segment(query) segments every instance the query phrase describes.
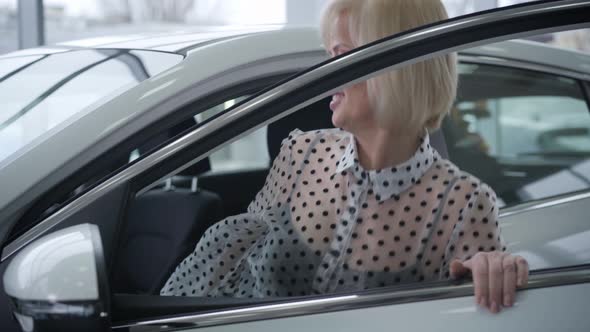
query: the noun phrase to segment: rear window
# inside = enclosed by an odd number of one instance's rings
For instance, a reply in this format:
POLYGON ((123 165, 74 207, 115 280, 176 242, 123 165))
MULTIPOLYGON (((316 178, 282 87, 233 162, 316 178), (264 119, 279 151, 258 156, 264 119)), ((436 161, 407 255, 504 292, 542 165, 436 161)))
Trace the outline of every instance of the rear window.
POLYGON ((34 140, 85 110, 91 110, 93 105, 104 102, 129 89, 146 79, 158 74, 182 61, 183 56, 171 53, 133 50, 106 50, 84 50, 64 52, 43 56, 0 59, 0 98, 2 105, 0 112, 0 162, 7 158, 34 140))

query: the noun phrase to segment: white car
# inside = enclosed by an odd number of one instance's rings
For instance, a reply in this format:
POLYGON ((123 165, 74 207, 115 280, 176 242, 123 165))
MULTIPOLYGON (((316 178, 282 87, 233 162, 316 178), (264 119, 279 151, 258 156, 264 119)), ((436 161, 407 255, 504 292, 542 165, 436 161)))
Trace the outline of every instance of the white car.
POLYGON ((414 331, 583 330, 590 329, 590 222, 587 206, 590 201, 590 55, 510 38, 590 26, 590 1, 563 0, 514 6, 451 20, 388 38, 328 61, 316 29, 283 29, 271 27, 258 30, 135 36, 73 42, 0 56, 0 235, 2 239, 0 313, 1 331, 95 331, 165 331, 186 330, 227 331, 318 330, 350 331, 410 328, 414 331), (332 125, 325 104, 331 93, 352 82, 447 51, 460 51, 460 89, 458 100, 433 142, 439 152, 491 185, 505 205, 500 221, 509 251, 527 257, 532 269, 530 285, 518 293, 517 305, 496 316, 476 307, 469 281, 429 283, 325 296, 253 299, 159 297, 157 292, 176 264, 188 254, 207 227, 226 216, 241 213, 260 188, 281 140, 294 128, 310 130, 332 125))

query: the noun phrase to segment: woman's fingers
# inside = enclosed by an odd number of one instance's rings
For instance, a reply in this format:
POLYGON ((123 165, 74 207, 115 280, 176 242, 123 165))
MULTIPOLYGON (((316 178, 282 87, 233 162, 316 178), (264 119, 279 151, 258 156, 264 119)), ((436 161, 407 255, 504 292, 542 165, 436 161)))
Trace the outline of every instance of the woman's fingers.
POLYGON ((503 282, 503 306, 507 307, 511 307, 514 302, 517 284, 517 273, 516 258, 513 256, 505 255, 502 262, 502 267, 504 275, 503 282))
POLYGON ((460 278, 466 275, 470 272, 470 265, 469 261, 464 262, 458 261, 460 260, 455 260, 451 262, 450 269, 450 274, 451 278, 456 279, 460 278))
POLYGON ((500 252, 490 252, 488 253, 478 253, 473 258, 463 262, 453 261, 450 267, 451 273, 455 278, 464 276, 470 269, 472 273, 475 293, 475 298, 478 305, 488 308, 492 313, 498 313, 502 306, 507 307, 513 306, 516 296, 516 291, 517 287, 524 287, 528 282, 528 277, 529 269, 527 261, 523 258, 519 256, 512 256, 508 254, 500 252))
POLYGON ((475 291, 475 296, 477 304, 483 307, 488 307, 489 274, 488 265, 488 260, 487 255, 483 254, 477 254, 472 258, 470 266, 472 273, 475 291))
POLYGON ((517 272, 517 287, 522 287, 526 286, 528 282, 529 272, 529 268, 528 263, 523 257, 519 256, 514 256, 516 262, 517 272))
POLYGON ((503 262, 504 254, 496 252, 493 252, 488 255, 489 277, 489 306, 490 310, 494 313, 498 313, 500 311, 500 307, 502 303, 503 289, 504 279, 503 266, 503 262))

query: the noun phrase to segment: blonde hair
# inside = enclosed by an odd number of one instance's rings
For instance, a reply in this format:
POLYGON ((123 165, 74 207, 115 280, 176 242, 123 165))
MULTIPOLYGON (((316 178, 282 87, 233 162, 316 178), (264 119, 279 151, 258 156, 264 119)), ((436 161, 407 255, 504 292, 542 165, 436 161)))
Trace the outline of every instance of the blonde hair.
MULTIPOLYGON (((425 128, 432 130, 438 128, 455 100, 457 87, 457 57, 454 52, 391 71, 368 80, 367 85, 370 103, 383 127, 390 128, 400 123, 407 124, 409 129, 418 130, 425 128)), ((449 18, 441 0, 332 0, 324 10, 321 22, 321 32, 325 47, 329 47, 333 32, 334 24, 340 15, 348 14, 349 32, 355 47, 361 46, 390 35, 449 18)))

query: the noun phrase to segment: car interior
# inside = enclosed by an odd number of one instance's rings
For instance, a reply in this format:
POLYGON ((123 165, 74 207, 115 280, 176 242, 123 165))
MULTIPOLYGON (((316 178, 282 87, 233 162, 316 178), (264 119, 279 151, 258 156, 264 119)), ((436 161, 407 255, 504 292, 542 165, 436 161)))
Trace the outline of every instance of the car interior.
MULTIPOLYGON (((116 293, 139 294, 158 294, 160 289, 174 269, 192 250, 204 232, 213 224, 227 217, 245 212, 248 205, 263 186, 269 169, 214 173, 207 173, 210 169, 210 160, 206 158, 168 180, 164 184, 136 197, 129 207, 126 232, 121 242, 123 246, 120 250, 111 287, 116 293), (151 255, 143 255, 147 251, 151 255)), ((282 141, 294 129, 307 131, 325 128, 333 128, 329 106, 330 98, 315 103, 268 126, 267 135, 267 147, 271 161, 278 155, 282 141)), ((444 136, 438 131, 431 135, 432 144, 442 156, 448 157, 444 136)), ((192 125, 189 121, 171 131, 171 136, 192 125)))

